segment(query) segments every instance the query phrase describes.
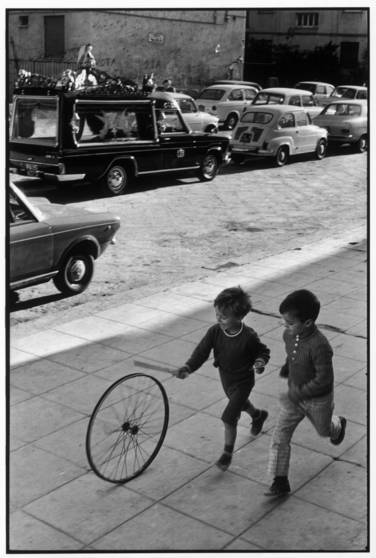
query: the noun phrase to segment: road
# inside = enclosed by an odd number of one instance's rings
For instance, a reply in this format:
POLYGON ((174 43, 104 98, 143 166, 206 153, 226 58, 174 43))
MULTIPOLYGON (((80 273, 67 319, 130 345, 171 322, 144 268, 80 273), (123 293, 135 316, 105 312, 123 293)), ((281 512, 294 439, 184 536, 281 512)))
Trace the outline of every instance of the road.
POLYGON ((307 157, 302 157, 281 168, 272 167, 268 161, 250 161, 241 166, 229 165, 211 182, 200 182, 194 177, 172 175, 138 180, 127 194, 120 197, 100 197, 89 184, 78 181, 49 186, 37 179, 28 179, 12 174, 15 183, 37 204, 45 196, 50 203, 65 204, 95 210, 109 210, 121 216, 121 225, 115 246, 110 246, 97 262, 94 279, 87 291, 74 297, 64 298, 56 290, 52 282, 19 291, 20 300, 11 311, 10 322, 12 334, 23 335, 45 329, 57 321, 64 322, 115 306, 187 281, 200 279, 220 270, 250 263, 265 256, 300 247, 327 238, 340 238, 342 232, 361 226, 366 232, 367 214, 367 154, 355 154, 344 147, 330 152, 325 159, 320 161, 307 157))

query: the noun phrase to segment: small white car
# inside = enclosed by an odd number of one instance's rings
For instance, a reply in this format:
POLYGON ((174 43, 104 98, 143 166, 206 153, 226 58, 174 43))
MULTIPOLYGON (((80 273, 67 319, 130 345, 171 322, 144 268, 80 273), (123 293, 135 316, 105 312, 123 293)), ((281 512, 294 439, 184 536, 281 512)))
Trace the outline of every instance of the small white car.
POLYGON ((294 88, 299 89, 310 91, 313 95, 318 104, 321 104, 321 102, 329 97, 335 88, 335 86, 331 84, 325 82, 311 81, 301 81, 295 84, 294 88))
POLYGON ((235 129, 231 141, 231 158, 237 164, 248 158, 257 157, 271 157, 277 166, 282 166, 286 164, 290 156, 298 154, 315 153, 317 159, 325 158, 327 146, 327 130, 312 124, 310 117, 303 108, 286 105, 265 105, 263 106, 253 106, 246 111, 235 129))
POLYGON ((244 111, 250 106, 258 91, 256 87, 239 84, 217 84, 208 87, 201 91, 196 100, 200 109, 219 118, 219 124, 230 130, 235 127, 244 111))
POLYGON ((336 87, 329 97, 324 101, 324 105, 331 103, 337 100, 346 99, 368 100, 368 89, 366 86, 346 85, 341 85, 336 87))
POLYGON ((275 88, 267 88, 258 92, 253 102, 254 105, 271 105, 282 104, 291 105, 297 107, 303 107, 312 119, 321 112, 322 108, 316 101, 310 91, 292 88, 277 87, 275 88))
POLYGON ((175 92, 163 92, 156 91, 151 94, 151 98, 161 99, 165 100, 173 105, 178 106, 185 122, 191 130, 196 131, 212 133, 216 133, 218 131, 219 121, 218 117, 212 115, 200 110, 195 100, 190 96, 186 94, 175 92))

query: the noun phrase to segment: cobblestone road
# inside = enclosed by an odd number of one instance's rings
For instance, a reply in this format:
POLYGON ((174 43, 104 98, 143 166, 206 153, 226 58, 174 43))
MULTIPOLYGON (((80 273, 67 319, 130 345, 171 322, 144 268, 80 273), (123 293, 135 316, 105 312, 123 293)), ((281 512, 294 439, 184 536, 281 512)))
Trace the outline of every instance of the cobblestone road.
POLYGON ((249 263, 269 254, 275 254, 323 239, 340 237, 342 232, 363 226, 366 234, 367 204, 367 154, 354 154, 345 149, 330 153, 322 162, 307 157, 300 158, 281 168, 271 167, 269 162, 251 161, 241 166, 229 165, 214 181, 207 183, 198 182, 196 178, 168 176, 139 180, 128 194, 121 197, 105 198, 95 197, 90 187, 75 182, 73 188, 50 186, 47 190, 39 181, 21 180, 15 175, 16 183, 37 202, 37 196, 46 196, 51 203, 70 203, 74 206, 98 210, 107 209, 121 216, 121 226, 115 246, 110 247, 97 263, 95 277, 89 289, 81 295, 66 299, 61 298, 51 283, 20 291, 21 300, 11 314, 11 325, 20 335, 47 327, 56 320, 64 321, 88 315, 99 308, 105 308, 133 300, 142 295, 161 290, 165 287, 206 276, 218 269, 249 263))

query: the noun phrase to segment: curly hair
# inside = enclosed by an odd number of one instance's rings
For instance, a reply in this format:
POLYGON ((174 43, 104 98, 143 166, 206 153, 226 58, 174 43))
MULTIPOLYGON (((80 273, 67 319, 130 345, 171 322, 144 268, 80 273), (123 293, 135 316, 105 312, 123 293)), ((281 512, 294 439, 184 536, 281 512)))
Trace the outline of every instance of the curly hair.
POLYGON ((303 322, 309 319, 316 320, 320 311, 320 302, 316 296, 309 290, 301 289, 303 290, 297 290, 289 294, 280 304, 279 311, 282 314, 289 312, 293 314, 298 319, 303 322))
POLYGON ((229 311, 235 316, 241 320, 252 308, 251 300, 249 295, 239 286, 225 289, 218 294, 214 301, 214 306, 218 307, 221 310, 225 311, 229 311))

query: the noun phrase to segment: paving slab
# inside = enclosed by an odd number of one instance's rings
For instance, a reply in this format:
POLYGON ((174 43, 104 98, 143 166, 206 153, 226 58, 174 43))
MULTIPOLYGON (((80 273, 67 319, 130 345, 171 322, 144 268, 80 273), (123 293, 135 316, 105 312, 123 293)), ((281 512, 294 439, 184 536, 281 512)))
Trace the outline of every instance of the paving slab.
POLYGON ((294 496, 289 496, 260 521, 242 533, 242 537, 266 550, 273 551, 309 551, 313 552, 320 551, 363 551, 366 546, 366 531, 363 523, 313 504, 301 500, 294 496))
POLYGON ((157 552, 170 551, 201 551, 209 548, 213 550, 221 550, 233 537, 229 534, 172 509, 161 504, 157 504, 143 513, 117 528, 107 535, 92 543, 91 547, 98 550, 107 551, 119 550, 136 551, 153 551, 157 552))

